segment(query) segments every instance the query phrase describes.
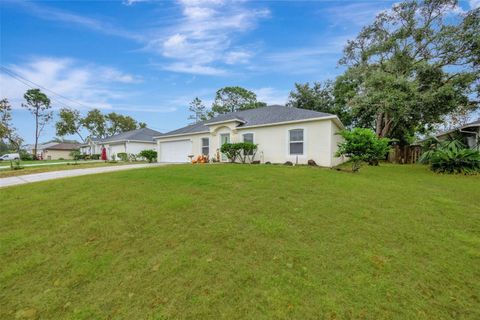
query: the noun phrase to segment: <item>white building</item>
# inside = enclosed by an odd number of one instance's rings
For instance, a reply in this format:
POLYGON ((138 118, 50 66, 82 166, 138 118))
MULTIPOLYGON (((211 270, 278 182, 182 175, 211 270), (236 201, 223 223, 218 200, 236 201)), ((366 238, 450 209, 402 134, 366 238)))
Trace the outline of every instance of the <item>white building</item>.
POLYGON ((157 144, 158 162, 188 162, 193 157, 203 154, 213 158, 219 157, 221 161, 229 161, 219 150, 222 144, 228 142, 252 142, 258 145, 256 159, 262 162, 281 163, 288 161, 300 164, 306 164, 309 159, 313 160, 320 166, 331 167, 340 164, 343 159, 334 157, 337 147, 342 138, 335 133, 344 128, 342 123, 336 115, 309 110, 280 106, 270 106, 261 108, 247 110, 220 115, 209 120, 190 125, 155 137, 157 144))
POLYGON ((154 136, 158 136, 162 134, 157 131, 147 128, 138 129, 122 133, 102 139, 92 139, 88 138, 85 144, 80 147, 80 152, 83 154, 101 154, 104 147, 108 158, 110 161, 114 156, 118 160, 118 153, 124 153, 136 155, 143 150, 155 150, 156 144, 154 140, 154 136))

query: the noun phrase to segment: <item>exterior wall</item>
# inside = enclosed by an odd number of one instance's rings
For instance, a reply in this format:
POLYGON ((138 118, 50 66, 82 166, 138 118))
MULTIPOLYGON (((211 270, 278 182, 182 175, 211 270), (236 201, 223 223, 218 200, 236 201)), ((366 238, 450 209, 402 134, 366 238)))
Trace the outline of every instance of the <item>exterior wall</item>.
POLYGON ((109 160, 113 160, 113 157, 114 155, 117 161, 119 159, 117 155, 119 153, 125 153, 126 151, 125 143, 120 143, 116 144, 106 144, 104 145, 106 149, 107 153, 107 157, 109 160))
POLYGON ((137 154, 143 150, 149 149, 154 150, 156 149, 156 145, 153 141, 152 143, 143 142, 125 141, 127 142, 122 142, 111 144, 102 144, 97 146, 98 152, 96 153, 101 154, 102 146, 106 147, 107 155, 108 160, 112 160, 112 156, 115 155, 117 161, 118 159, 118 153, 137 154))
POLYGON ((210 133, 198 133, 198 134, 161 138, 157 139, 157 151, 161 150, 158 143, 168 141, 183 140, 187 139, 192 141, 192 154, 196 156, 201 154, 201 139, 205 137, 209 138, 210 157, 215 157, 220 148, 220 138, 222 133, 230 133, 230 140, 232 143, 239 142, 243 142, 243 133, 253 133, 254 137, 254 143, 258 144, 258 148, 255 159, 262 162, 281 163, 288 161, 300 164, 306 164, 309 159, 313 159, 319 166, 332 167, 344 161, 340 158, 334 158, 334 154, 337 148, 337 144, 342 138, 333 134, 339 130, 338 126, 330 119, 323 120, 308 121, 295 123, 267 126, 247 128, 236 128, 236 123, 228 123, 210 126, 210 133), (304 155, 289 155, 289 130, 294 129, 304 129, 304 155))
POLYGON ((332 143, 331 142, 332 162, 332 166, 336 166, 348 160, 347 158, 343 157, 335 157, 335 153, 337 152, 338 148, 338 144, 342 142, 343 138, 337 133, 341 130, 335 122, 331 121, 332 143))
POLYGON ((67 159, 73 159, 73 157, 69 155, 72 150, 50 150, 46 149, 48 150, 43 150, 43 159, 46 160, 59 160, 60 158, 67 159))
POLYGON ((144 150, 154 150, 156 149, 156 145, 154 142, 150 143, 144 142, 133 142, 129 141, 131 142, 127 142, 126 149, 128 154, 137 154, 144 150))

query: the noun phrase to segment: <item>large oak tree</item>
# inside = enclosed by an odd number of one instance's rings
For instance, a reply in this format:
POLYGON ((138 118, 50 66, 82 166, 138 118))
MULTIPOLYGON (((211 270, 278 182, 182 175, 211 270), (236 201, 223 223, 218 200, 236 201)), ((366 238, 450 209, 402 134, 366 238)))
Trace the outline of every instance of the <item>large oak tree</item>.
POLYGON ((347 71, 336 80, 335 90, 342 93, 344 103, 350 107, 357 125, 374 129, 378 136, 396 138, 406 143, 414 133, 429 130, 434 125, 441 122, 444 116, 461 108, 473 110, 479 107, 478 97, 480 92, 479 76, 480 72, 480 9, 471 10, 467 13, 458 13, 456 0, 426 0, 424 1, 405 1, 378 15, 373 24, 364 27, 356 39, 348 42, 340 63, 348 67, 347 71))

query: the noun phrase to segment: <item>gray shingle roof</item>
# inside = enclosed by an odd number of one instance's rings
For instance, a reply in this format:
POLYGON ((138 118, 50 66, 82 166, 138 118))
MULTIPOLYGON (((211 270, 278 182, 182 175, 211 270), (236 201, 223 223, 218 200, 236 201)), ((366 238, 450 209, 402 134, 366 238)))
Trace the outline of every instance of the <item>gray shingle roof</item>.
POLYGON ((79 149, 80 145, 81 144, 75 143, 57 143, 55 144, 44 148, 42 149, 55 150, 75 150, 79 149))
POLYGON ((162 133, 148 128, 142 128, 134 130, 125 132, 105 138, 105 139, 96 140, 94 141, 105 142, 121 141, 132 140, 143 141, 148 142, 152 142, 154 141, 153 137, 160 136, 162 135, 162 133))
POLYGON ((478 119, 478 120, 467 124, 461 127, 463 128, 473 126, 480 126, 480 119, 478 119))
POLYGON ((238 126, 238 128, 258 125, 271 124, 289 121, 302 120, 332 116, 332 114, 297 108, 275 105, 265 107, 234 112, 220 115, 211 119, 168 132, 164 135, 172 135, 194 133, 209 132, 208 124, 238 119, 244 122, 238 126))

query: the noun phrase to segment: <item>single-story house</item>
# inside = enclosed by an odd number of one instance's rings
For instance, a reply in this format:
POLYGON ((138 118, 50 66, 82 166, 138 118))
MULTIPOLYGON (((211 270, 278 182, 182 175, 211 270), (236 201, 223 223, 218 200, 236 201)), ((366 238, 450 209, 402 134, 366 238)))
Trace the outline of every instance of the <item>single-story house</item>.
MULTIPOLYGON (((80 144, 76 143, 56 142, 50 142, 46 143, 37 145, 37 158, 45 160, 74 159, 70 154, 72 151, 79 150, 80 144)), ((34 145, 30 145, 26 147, 28 152, 33 155, 34 151, 34 145)))
POLYGON ((478 121, 471 122, 454 129, 437 134, 436 136, 440 141, 446 139, 450 135, 454 133, 459 133, 464 139, 465 144, 470 148, 480 150, 480 119, 476 120, 478 121))
POLYGON ((162 133, 148 128, 142 128, 125 132, 102 139, 95 138, 91 139, 87 139, 86 143, 81 146, 80 150, 82 154, 101 154, 103 148, 105 148, 108 159, 112 159, 114 156, 118 159, 118 153, 137 154, 144 150, 155 150, 156 144, 154 137, 162 135, 162 133))
POLYGON ((309 110, 276 105, 228 113, 172 131, 156 137, 158 157, 158 162, 188 162, 191 158, 202 154, 214 159, 218 158, 223 162, 229 161, 220 151, 221 145, 228 142, 252 142, 258 145, 258 148, 255 159, 261 162, 282 163, 289 161, 295 164, 305 164, 311 159, 321 166, 330 167, 340 164, 343 160, 334 156, 342 137, 335 134, 344 127, 336 115, 309 110))

